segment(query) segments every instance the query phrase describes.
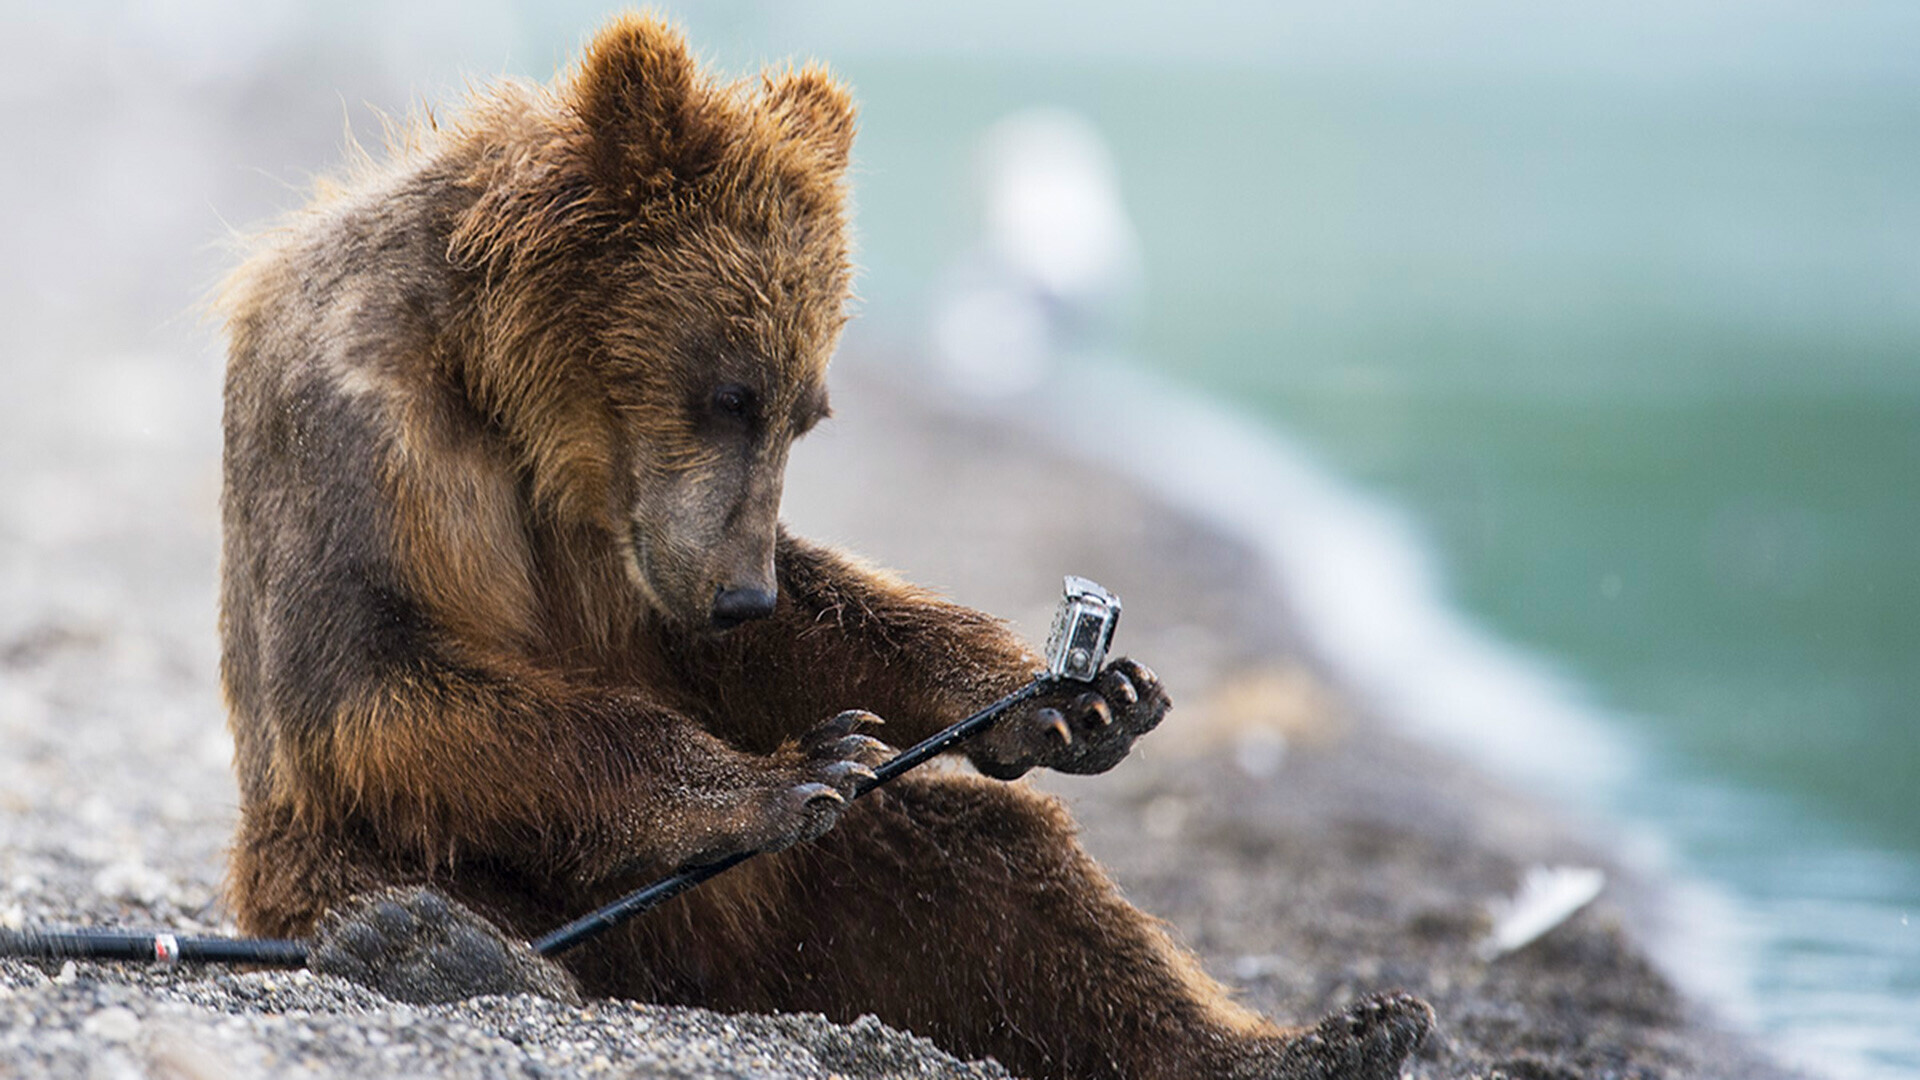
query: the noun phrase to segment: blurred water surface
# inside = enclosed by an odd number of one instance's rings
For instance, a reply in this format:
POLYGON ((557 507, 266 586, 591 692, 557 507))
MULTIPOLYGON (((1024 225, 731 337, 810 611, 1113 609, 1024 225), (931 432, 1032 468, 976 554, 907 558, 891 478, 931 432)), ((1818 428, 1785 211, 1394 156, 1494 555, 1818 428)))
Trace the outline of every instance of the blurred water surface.
MULTIPOLYGON (((1073 109, 1107 138, 1139 244, 1145 291, 1106 347, 1273 423, 1354 484, 1402 503, 1420 524, 1461 609, 1587 687, 1586 705, 1647 751, 1642 778, 1593 808, 1644 825, 1681 869, 1719 886, 1719 929, 1745 949, 1745 1016, 1793 1048, 1849 1063, 1861 1077, 1920 1069, 1920 724, 1920 188, 1920 10, 1904 3, 1347 5, 978 3, 952 8, 845 1, 687 4, 676 10, 702 50, 736 73, 793 55, 825 58, 855 84, 864 110, 856 176, 865 311, 854 344, 871 353, 919 349, 939 285, 978 236, 976 143, 998 119, 1037 104, 1073 109)), ((218 356, 189 312, 228 261, 220 234, 295 205, 306 180, 337 159, 344 124, 377 143, 372 113, 457 97, 467 76, 548 76, 606 11, 585 3, 201 3, 0 7, 0 101, 9 160, 0 172, 0 362, 15 393, 4 444, 10 491, 46 501, 49 529, 66 513, 113 513, 74 494, 87 456, 164 449, 208 471, 217 446, 218 356)), ((192 506, 212 512, 204 472, 192 506)))

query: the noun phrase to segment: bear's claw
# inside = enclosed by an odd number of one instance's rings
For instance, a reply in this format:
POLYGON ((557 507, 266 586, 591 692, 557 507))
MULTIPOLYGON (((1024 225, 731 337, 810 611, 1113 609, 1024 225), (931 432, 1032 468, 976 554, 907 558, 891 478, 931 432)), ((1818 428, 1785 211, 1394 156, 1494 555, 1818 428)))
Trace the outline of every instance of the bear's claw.
POLYGON ((830 748, 834 754, 840 757, 870 764, 879 764, 895 753, 894 749, 888 744, 876 738, 862 734, 851 734, 842 737, 835 741, 830 748))
POLYGON ((775 851, 820 836, 830 829, 861 789, 877 778, 873 768, 892 757, 897 751, 881 740, 854 730, 857 726, 882 724, 881 718, 860 710, 847 710, 817 726, 802 740, 797 759, 784 775, 784 784, 766 806, 766 815, 753 829, 735 838, 739 850, 775 851))
POLYGON ((1101 694, 1089 691, 1076 699, 1073 706, 1077 719, 1081 725, 1097 730, 1104 729, 1114 722, 1113 712, 1101 694))

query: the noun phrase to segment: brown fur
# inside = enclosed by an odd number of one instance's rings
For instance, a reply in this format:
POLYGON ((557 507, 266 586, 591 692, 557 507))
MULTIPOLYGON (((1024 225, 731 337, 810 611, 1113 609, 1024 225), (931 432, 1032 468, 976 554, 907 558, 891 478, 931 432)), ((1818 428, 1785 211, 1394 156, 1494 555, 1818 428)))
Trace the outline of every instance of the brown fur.
MULTIPOLYGON (((814 67, 722 87, 700 73, 677 34, 650 20, 626 16, 599 34, 578 69, 551 89, 507 84, 478 99, 451 128, 421 130, 387 167, 366 166, 266 240, 230 281, 222 660, 244 803, 229 896, 248 932, 305 935, 328 908, 385 885, 428 883, 530 937, 669 869, 737 849, 785 847, 821 831, 836 809, 817 792, 869 751, 807 736, 843 708, 879 712, 892 742, 909 744, 1025 681, 1038 662, 1000 623, 777 531, 786 448, 827 412, 824 377, 850 291, 843 180, 854 129, 846 91, 814 67), (722 636, 710 626, 721 591, 778 587, 773 613, 722 636)), ((1061 807, 1025 788, 975 777, 930 774, 862 799, 827 835, 746 865, 568 961, 589 991, 734 1009, 816 1009, 844 1019, 868 1012, 1035 1075, 1210 1075, 1277 1059, 1280 1032, 1234 1005, 1080 853, 1061 807)), ((999 776, 1053 759, 1004 734, 974 755, 999 776)), ((1165 697, 1130 705, 1111 691, 1112 711, 1159 715, 1165 697)), ((1081 720, 1108 717, 1108 704, 1079 703, 1081 720)))

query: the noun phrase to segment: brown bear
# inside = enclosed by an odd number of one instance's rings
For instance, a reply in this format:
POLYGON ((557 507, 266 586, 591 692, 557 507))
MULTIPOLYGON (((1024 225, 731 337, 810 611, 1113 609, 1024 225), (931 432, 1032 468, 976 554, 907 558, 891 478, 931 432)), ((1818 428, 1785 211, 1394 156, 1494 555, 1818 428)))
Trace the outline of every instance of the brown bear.
POLYGON ((320 936, 315 962, 409 997, 537 988, 738 1010, 812 1010, 846 1021, 865 1013, 1032 1077, 1390 1076, 1428 1028, 1429 1010, 1408 996, 1376 997, 1309 1030, 1280 1028, 1238 1006, 1083 854, 1059 803, 1011 781, 1036 765, 1087 773, 1109 768, 1168 710, 1168 696, 1144 666, 1115 661, 1090 690, 1037 699, 965 749, 978 771, 912 775, 853 804, 848 796, 893 743, 907 745, 1026 682, 1041 663, 1003 624, 784 533, 776 521, 789 445, 829 413, 824 374, 844 321, 850 275, 844 181, 855 123, 847 92, 818 67, 722 86, 701 72, 678 33, 646 17, 614 20, 551 89, 508 83, 479 95, 453 124, 423 127, 383 166, 368 162, 263 241, 227 288, 222 666, 243 803, 229 901, 250 933, 320 936), (552 965, 489 934, 537 935, 665 872, 746 850, 772 851, 552 965))

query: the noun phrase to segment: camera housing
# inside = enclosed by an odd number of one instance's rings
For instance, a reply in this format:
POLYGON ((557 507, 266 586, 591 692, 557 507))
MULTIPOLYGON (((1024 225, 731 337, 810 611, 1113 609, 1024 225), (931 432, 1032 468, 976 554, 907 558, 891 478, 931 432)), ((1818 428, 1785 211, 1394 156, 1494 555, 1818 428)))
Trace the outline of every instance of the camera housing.
POLYGON ((1045 649, 1046 675, 1090 683, 1100 672, 1117 627, 1122 607, 1119 597, 1089 579, 1070 575, 1065 577, 1063 593, 1045 649))

